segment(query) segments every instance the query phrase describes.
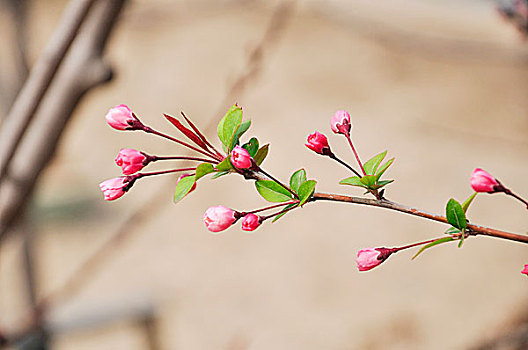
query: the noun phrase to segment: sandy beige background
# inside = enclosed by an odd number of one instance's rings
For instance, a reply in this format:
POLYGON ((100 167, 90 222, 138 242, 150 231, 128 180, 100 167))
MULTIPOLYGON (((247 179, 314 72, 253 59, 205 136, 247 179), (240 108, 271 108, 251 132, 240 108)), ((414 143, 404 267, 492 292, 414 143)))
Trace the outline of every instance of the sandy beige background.
MULTIPOLYGON (((262 38, 279 1, 131 1, 111 41, 107 58, 118 70, 114 82, 87 95, 62 140, 58 154, 42 178, 32 206, 32 219, 38 231, 39 295, 43 296, 59 287, 139 209, 147 214, 127 227, 127 235, 80 289, 60 302, 49 316, 50 325, 69 325, 72 321, 118 309, 152 306, 158 321, 162 349, 458 349, 474 345, 498 331, 510 316, 527 308, 528 279, 519 273, 528 258, 526 246, 485 238, 471 238, 462 249, 444 245, 411 262, 412 252, 398 254, 372 272, 358 273, 355 266, 356 251, 367 246, 394 246, 439 236, 446 226, 379 209, 331 203, 312 204, 250 234, 234 227, 219 235, 211 235, 202 224, 203 211, 217 203, 244 210, 265 205, 250 183, 237 176, 201 181, 196 191, 177 206, 171 200, 175 178, 140 180, 128 194, 114 203, 103 202, 97 183, 120 174, 112 159, 121 147, 133 147, 155 154, 178 154, 182 148, 147 135, 115 132, 103 122, 108 107, 127 102, 145 122, 164 131, 177 134, 162 118, 162 113, 178 114, 182 109, 216 141, 214 129, 223 111, 237 100, 253 123, 248 135, 257 135, 262 143, 271 143, 271 154, 264 164, 268 171, 283 179, 302 166, 319 182, 318 190, 361 195, 361 191, 336 184, 348 171, 309 151, 303 146, 306 136, 316 129, 327 134, 335 152, 352 163, 353 157, 343 139, 330 135, 329 120, 336 109, 348 109, 353 117, 355 142, 364 160, 386 148, 397 161, 386 175, 397 180, 387 188, 387 198, 440 214, 450 196, 462 200, 470 194, 469 175, 476 166, 484 168, 527 197, 528 151, 528 50, 513 28, 500 20, 489 2, 463 2, 402 1, 377 3, 366 1, 298 1, 284 27, 267 43, 257 72, 229 102, 231 86, 244 71, 251 53, 262 38)), ((53 349, 145 349, 146 340, 137 324, 125 319, 57 334, 53 341, 53 349)), ((0 249, 0 324, 5 330, 16 326, 27 308, 20 275, 20 239, 12 236, 0 249)), ((469 212, 471 221, 519 233, 527 232, 528 216, 520 204, 502 196, 481 195, 469 212)), ((52 31, 66 1, 40 1, 31 10, 31 53, 34 60, 52 31)))

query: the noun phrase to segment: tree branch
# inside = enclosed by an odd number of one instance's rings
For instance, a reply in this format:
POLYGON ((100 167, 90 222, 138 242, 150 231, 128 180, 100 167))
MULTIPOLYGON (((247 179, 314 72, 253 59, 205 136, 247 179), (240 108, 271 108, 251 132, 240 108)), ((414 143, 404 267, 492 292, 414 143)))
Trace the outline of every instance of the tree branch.
MULTIPOLYGON (((106 0, 97 2, 91 9, 74 42, 40 104, 32 123, 28 126, 15 120, 20 117, 26 118, 31 109, 13 106, 13 112, 0 131, 2 164, 7 165, 7 157, 12 157, 8 170, 0 181, 0 241, 23 208, 34 187, 39 175, 53 156, 60 137, 76 106, 87 91, 97 85, 110 80, 112 76, 111 70, 101 57, 108 37, 125 0, 106 0), (15 134, 25 131, 25 136, 21 139, 10 134, 11 131, 15 134), (11 156, 8 148, 18 145, 11 156)), ((30 77, 19 98, 15 104, 25 102, 33 105, 34 101, 28 99, 31 91, 41 91, 50 82, 30 77), (36 88, 37 83, 44 84, 36 88)), ((71 16, 71 11, 76 10, 76 19, 80 21, 84 18, 78 12, 88 11, 91 1, 74 1, 64 15, 71 16)), ((71 30, 74 26, 69 21, 65 21, 71 26, 61 25, 58 29, 71 30)), ((46 62, 49 58, 44 53, 41 62, 46 62)), ((53 42, 61 35, 57 32, 53 42)), ((55 61, 50 65, 56 65, 55 61)))
MULTIPOLYGON (((313 196, 312 201, 323 200, 359 204, 384 208, 401 212, 439 222, 448 224, 446 217, 437 214, 433 214, 384 199, 380 200, 356 197, 342 195, 321 193, 315 193, 313 196)), ((471 235, 483 235, 515 241, 524 243, 528 243, 528 236, 511 233, 474 224, 467 223, 467 229, 471 235)))
POLYGON ((31 71, 28 79, 17 97, 6 118, 0 133, 0 181, 4 178, 9 164, 13 157, 17 147, 31 122, 39 105, 73 41, 77 33, 95 0, 76 0, 70 2, 54 34, 42 53, 39 59, 31 71))

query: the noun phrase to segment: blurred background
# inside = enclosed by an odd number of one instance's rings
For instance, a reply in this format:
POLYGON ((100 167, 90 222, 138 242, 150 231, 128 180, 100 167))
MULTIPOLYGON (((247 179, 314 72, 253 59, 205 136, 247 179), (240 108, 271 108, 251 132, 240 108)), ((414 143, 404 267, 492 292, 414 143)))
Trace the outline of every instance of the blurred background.
MULTIPOLYGON (((142 179, 119 201, 104 202, 98 183, 121 174, 113 160, 120 148, 135 148, 155 155, 183 155, 182 147, 153 136, 112 130, 103 119, 110 106, 128 103, 146 124, 176 136, 178 132, 162 118, 163 113, 178 115, 182 110, 217 144, 216 125, 230 105, 238 101, 253 124, 248 134, 272 146, 263 168, 283 180, 302 166, 318 183, 318 191, 362 195, 362 190, 338 185, 339 180, 349 175, 346 169, 305 149, 305 138, 315 130, 328 134, 333 151, 348 162, 354 159, 344 139, 331 135, 329 120, 337 109, 347 109, 353 117, 353 138, 363 160, 387 149, 389 157, 397 157, 386 177, 397 181, 387 187, 386 198, 441 214, 449 197, 464 200, 471 192, 468 178, 475 167, 483 167, 525 198, 528 194, 526 176, 528 169, 528 46, 522 34, 497 11, 497 2, 401 0, 386 2, 331 0, 296 1, 230 0, 129 0, 123 5, 102 52, 102 62, 114 72, 99 79, 111 82, 81 90, 73 106, 63 108, 47 95, 49 109, 36 111, 34 139, 42 135, 36 119, 41 115, 53 116, 71 107, 73 114, 55 126, 50 118, 41 128, 64 129, 25 206, 16 209, 17 222, 6 224, 0 243, 0 337, 8 339, 8 348, 45 349, 494 349, 505 343, 508 349, 527 349, 528 281, 519 272, 528 261, 527 246, 485 237, 470 238, 460 250, 454 245, 440 245, 411 262, 412 252, 400 253, 369 273, 357 273, 356 252, 363 247, 396 246, 437 237, 447 228, 443 225, 381 209, 334 203, 311 204, 249 234, 235 226, 217 236, 208 233, 201 218, 209 206, 221 204, 244 211, 266 205, 250 183, 235 175, 200 182, 196 191, 176 205, 171 201, 177 176, 142 179)), ((0 0, 0 114, 5 118, 21 85, 55 31, 68 4, 68 0, 18 1, 0 0)), ((520 203, 501 195, 480 195, 468 213, 472 222, 519 233, 527 233, 528 215, 520 203)), ((22 156, 12 164, 24 170, 34 162, 22 156)), ((86 80, 95 75, 91 70, 81 69, 86 80)), ((164 164, 154 164, 148 169, 162 169, 164 164)))

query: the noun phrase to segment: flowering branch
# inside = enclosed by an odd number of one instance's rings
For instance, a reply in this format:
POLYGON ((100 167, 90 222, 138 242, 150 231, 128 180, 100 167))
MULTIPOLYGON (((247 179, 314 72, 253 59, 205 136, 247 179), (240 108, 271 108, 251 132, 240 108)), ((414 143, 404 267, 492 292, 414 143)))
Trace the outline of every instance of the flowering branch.
MULTIPOLYGON (((111 110, 107 116, 108 123, 117 130, 140 130, 170 139, 210 158, 171 156, 153 156, 134 150, 122 150, 116 159, 116 164, 122 167, 124 176, 103 182, 101 186, 107 200, 113 200, 122 196, 141 177, 181 171, 194 171, 179 178, 175 192, 175 202, 179 201, 196 188, 197 181, 206 175, 214 173, 213 179, 232 173, 241 174, 246 180, 254 180, 256 189, 265 200, 276 203, 262 208, 246 211, 237 211, 221 205, 209 208, 204 215, 204 222, 209 231, 217 233, 227 229, 240 220, 243 231, 253 231, 269 218, 275 221, 297 208, 302 208, 304 204, 325 201, 359 204, 384 208, 435 221, 450 225, 443 237, 427 240, 393 248, 367 248, 359 251, 357 262, 359 271, 367 271, 379 265, 393 253, 415 247, 422 246, 413 259, 427 249, 443 243, 457 241, 459 248, 469 236, 482 235, 524 243, 528 243, 528 235, 516 234, 470 223, 465 214, 478 193, 504 193, 528 205, 526 201, 517 195, 484 170, 476 168, 471 177, 470 184, 475 192, 462 203, 452 198, 447 202, 445 217, 384 199, 385 186, 395 181, 380 179, 393 163, 395 158, 385 160, 388 151, 382 152, 362 163, 350 136, 352 125, 349 114, 345 111, 337 111, 330 122, 333 133, 345 135, 363 175, 335 155, 332 151, 325 135, 317 131, 307 137, 306 147, 318 154, 336 161, 353 172, 355 176, 342 179, 339 184, 359 187, 374 195, 376 199, 371 199, 340 194, 328 194, 315 191, 317 181, 307 178, 306 169, 299 169, 292 174, 287 184, 269 174, 261 165, 268 153, 268 145, 261 146, 255 136, 241 146, 240 139, 251 125, 251 121, 243 121, 241 108, 235 103, 218 124, 218 136, 221 142, 225 157, 207 140, 182 112, 183 117, 192 128, 188 128, 175 118, 165 115, 170 122, 201 149, 196 148, 180 140, 153 130, 143 125, 127 106, 121 105, 111 110), (193 168, 174 169, 150 173, 136 173, 153 160, 182 159, 203 162, 193 168), (256 214, 276 208, 281 209, 263 216, 256 214)), ((522 272, 528 274, 526 267, 522 272)))

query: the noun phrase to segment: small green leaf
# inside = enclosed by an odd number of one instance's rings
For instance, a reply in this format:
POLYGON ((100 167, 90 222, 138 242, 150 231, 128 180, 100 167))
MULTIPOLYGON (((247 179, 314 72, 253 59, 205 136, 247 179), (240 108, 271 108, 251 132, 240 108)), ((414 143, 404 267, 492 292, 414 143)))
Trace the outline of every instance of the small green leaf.
POLYGON ((451 237, 445 237, 434 241, 424 246, 413 256, 411 260, 413 260, 420 254, 425 250, 432 247, 437 245, 440 244, 452 241, 455 240, 451 237))
POLYGON ((276 182, 269 180, 261 180, 254 182, 257 190, 263 198, 271 202, 284 202, 292 199, 291 193, 290 193, 284 188, 276 182))
POLYGON ((199 165, 198 164, 195 175, 195 181, 197 181, 202 177, 210 173, 215 171, 215 170, 212 164, 208 163, 203 163, 199 165))
POLYGON ((370 188, 372 186, 376 183, 376 176, 374 175, 364 175, 360 180, 361 183, 370 188))
POLYGON ((183 178, 178 182, 178 183, 175 189, 174 200, 175 203, 179 202, 182 199, 188 194, 195 182, 195 176, 188 176, 183 178))
POLYGON ((252 137, 249 141, 242 146, 245 150, 246 149, 249 153, 253 158, 255 156, 259 148, 259 144, 258 140, 254 137, 252 137))
POLYGON ((471 196, 466 199, 462 205, 462 209, 464 210, 464 213, 466 213, 470 205, 476 196, 477 194, 477 192, 474 192, 471 196))
POLYGON ((463 233, 460 237, 458 245, 458 248, 461 248, 463 243, 464 243, 464 240, 465 236, 463 233))
POLYGON ((454 234, 460 234, 462 231, 454 227, 452 227, 448 228, 445 232, 445 234, 453 235, 454 234))
POLYGON ((315 190, 315 187, 317 182, 314 180, 310 180, 303 182, 300 186, 298 190, 299 200, 300 200, 299 205, 301 206, 307 202, 312 196, 315 190))
POLYGON ((220 163, 215 167, 217 171, 228 171, 234 169, 230 161, 230 157, 228 156, 220 163))
POLYGON ((269 144, 267 144, 263 146, 259 148, 259 149, 253 158, 256 164, 260 166, 264 160, 267 156, 269 151, 269 144))
POLYGON ((363 167, 367 175, 374 175, 379 165, 386 155, 388 151, 385 151, 373 157, 367 161, 363 164, 363 167))
POLYGON ((219 124, 217 129, 219 138, 222 142, 224 151, 229 152, 229 148, 235 132, 240 125, 242 120, 242 108, 235 104, 228 111, 222 119, 219 124))
POLYGON ((395 180, 381 180, 383 181, 379 181, 375 184, 370 186, 371 189, 378 189, 383 187, 388 184, 393 182, 395 180))
POLYGON ((292 203, 294 204, 290 204, 286 206, 285 205, 283 212, 277 215, 272 221, 273 224, 275 222, 283 216, 287 214, 290 211, 286 211, 286 210, 294 207, 298 205, 298 203, 292 203))
POLYGON ((459 202, 452 198, 448 202, 446 208, 446 217, 448 222, 453 226, 463 231, 467 226, 467 222, 464 211, 461 206, 459 202))
POLYGON ((229 153, 239 142, 240 137, 248 130, 251 124, 251 120, 247 120, 249 121, 242 122, 237 128, 234 134, 230 143, 229 153))
POLYGON ((221 171, 219 172, 218 172, 212 176, 212 179, 216 179, 222 176, 226 175, 230 173, 230 171, 221 171))
POLYGON ((379 168, 376 173, 377 180, 379 180, 379 179, 387 169, 391 166, 395 159, 396 158, 392 158, 390 159, 380 167, 379 168))
POLYGON ((299 194, 299 186, 307 180, 306 174, 306 171, 303 169, 299 169, 291 175, 290 180, 290 187, 295 193, 299 194))
POLYGON ((353 177, 346 178, 340 181, 339 184, 349 185, 354 186, 365 187, 365 186, 361 181, 361 179, 357 176, 351 176, 353 177))

